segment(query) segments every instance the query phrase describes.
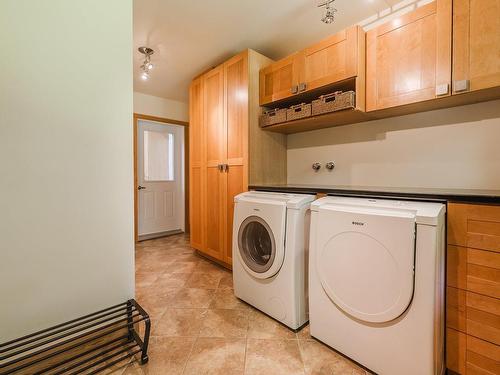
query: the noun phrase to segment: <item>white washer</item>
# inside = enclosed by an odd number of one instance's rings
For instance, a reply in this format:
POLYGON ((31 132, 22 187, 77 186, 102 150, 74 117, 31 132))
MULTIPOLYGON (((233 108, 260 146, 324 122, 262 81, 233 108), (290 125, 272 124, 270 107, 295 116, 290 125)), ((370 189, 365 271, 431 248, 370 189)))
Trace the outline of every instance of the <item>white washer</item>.
POLYGON ((307 262, 308 235, 310 218, 309 204, 314 200, 314 195, 259 192, 250 191, 235 196, 233 235, 233 279, 235 296, 243 300, 291 328, 295 330, 307 322, 307 262))
POLYGON ((444 371, 444 223, 445 205, 438 203, 415 202, 339 197, 324 197, 312 203, 309 276, 309 307, 311 335, 378 374, 385 375, 441 375, 444 371))

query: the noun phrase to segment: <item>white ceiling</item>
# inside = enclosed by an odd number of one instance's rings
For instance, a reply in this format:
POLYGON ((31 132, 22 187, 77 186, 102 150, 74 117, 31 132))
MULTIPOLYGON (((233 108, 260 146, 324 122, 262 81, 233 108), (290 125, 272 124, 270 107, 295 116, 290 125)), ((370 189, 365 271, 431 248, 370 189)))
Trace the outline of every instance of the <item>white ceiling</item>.
POLYGON ((233 55, 247 48, 251 48, 273 59, 279 59, 310 44, 353 24, 357 23, 396 3, 401 0, 336 0, 334 6, 338 9, 336 21, 328 26, 320 21, 324 12, 323 8, 316 8, 319 0, 134 0, 134 90, 144 93, 174 100, 187 101, 189 83, 193 77, 205 70, 222 62, 233 55), (137 48, 144 45, 156 50, 151 59, 155 66, 148 81, 141 81, 139 74, 142 55, 137 52, 137 48))

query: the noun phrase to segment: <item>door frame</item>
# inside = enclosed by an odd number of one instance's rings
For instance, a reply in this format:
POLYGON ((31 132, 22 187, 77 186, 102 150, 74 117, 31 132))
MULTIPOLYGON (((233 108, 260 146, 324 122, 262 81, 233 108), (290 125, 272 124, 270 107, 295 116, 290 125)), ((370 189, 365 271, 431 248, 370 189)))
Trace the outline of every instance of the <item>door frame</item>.
POLYGON ((133 149, 134 183, 134 241, 138 243, 138 172, 137 168, 138 162, 137 139, 138 121, 141 120, 152 121, 166 125, 179 125, 184 127, 184 169, 185 176, 184 180, 185 202, 185 233, 189 233, 189 195, 186 190, 189 185, 189 124, 188 122, 159 117, 137 113, 133 113, 133 149))

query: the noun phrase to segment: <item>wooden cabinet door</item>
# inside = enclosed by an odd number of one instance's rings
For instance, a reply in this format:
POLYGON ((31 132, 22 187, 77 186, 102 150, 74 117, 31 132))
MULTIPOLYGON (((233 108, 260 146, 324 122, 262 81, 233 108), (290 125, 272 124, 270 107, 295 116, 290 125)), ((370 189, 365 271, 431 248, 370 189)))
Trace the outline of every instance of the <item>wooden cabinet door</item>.
POLYGON ((224 176, 220 167, 225 162, 225 144, 224 107, 224 74, 222 65, 203 75, 204 111, 204 156, 205 166, 204 175, 205 181, 203 194, 205 210, 204 220, 204 235, 205 247, 203 251, 207 254, 219 260, 223 260, 224 256, 224 196, 225 192, 224 181, 224 176))
POLYGON ((295 95, 298 91, 299 78, 300 72, 299 72, 301 64, 300 62, 301 54, 293 54, 268 66, 260 71, 260 104, 265 105, 272 102, 288 98, 295 95))
POLYGON ((433 99, 437 97, 450 95, 451 71, 451 17, 452 0, 437 0, 367 32, 367 49, 366 106, 369 111, 399 106, 433 99))
POLYGON ((500 0, 453 0, 453 93, 457 93, 478 90, 491 87, 500 86, 500 0))
POLYGON ((191 246, 201 251, 204 249, 204 236, 203 232, 204 222, 204 203, 203 193, 205 164, 204 159, 203 108, 203 90, 202 79, 200 78, 193 81, 190 87, 190 99, 189 150, 189 190, 190 236, 191 246))
POLYGON ((364 33, 359 26, 352 26, 304 50, 302 59, 303 67, 300 71, 302 75, 299 82, 304 84, 302 91, 306 91, 311 90, 353 77, 358 76, 358 60, 360 48, 364 49, 364 33))
POLYGON ((238 194, 248 189, 248 92, 249 88, 248 79, 248 52, 244 52, 232 58, 224 64, 225 90, 225 119, 227 135, 227 146, 226 144, 227 155, 225 173, 226 183, 225 206, 225 248, 224 261, 229 264, 232 264, 232 238, 234 203, 234 197, 238 194))

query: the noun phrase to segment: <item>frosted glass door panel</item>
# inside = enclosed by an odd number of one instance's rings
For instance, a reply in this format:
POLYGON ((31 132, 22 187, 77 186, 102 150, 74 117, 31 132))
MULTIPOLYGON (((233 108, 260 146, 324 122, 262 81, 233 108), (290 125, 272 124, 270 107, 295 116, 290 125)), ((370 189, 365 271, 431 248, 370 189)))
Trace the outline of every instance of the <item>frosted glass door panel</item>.
POLYGON ((144 132, 143 144, 144 150, 144 181, 174 181, 174 135, 171 133, 146 130, 144 132))

